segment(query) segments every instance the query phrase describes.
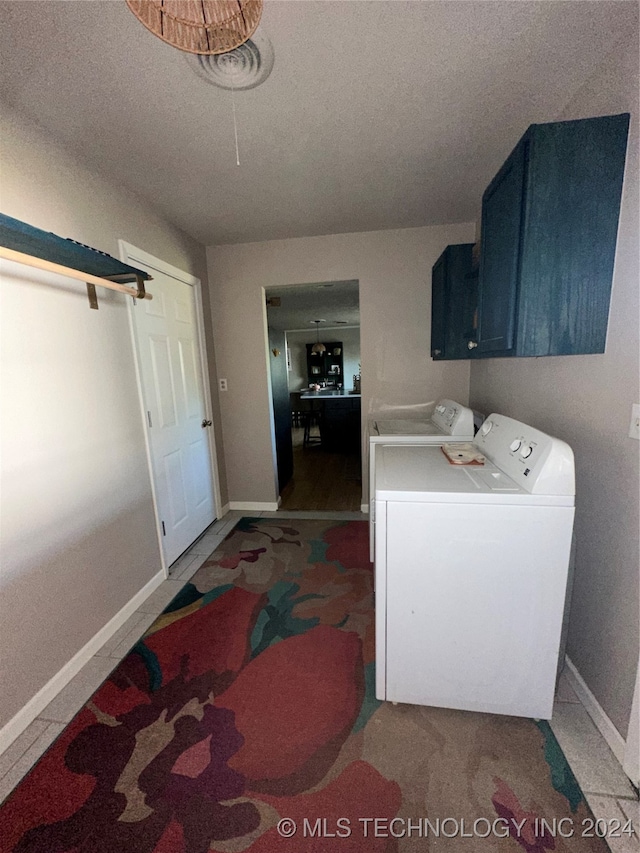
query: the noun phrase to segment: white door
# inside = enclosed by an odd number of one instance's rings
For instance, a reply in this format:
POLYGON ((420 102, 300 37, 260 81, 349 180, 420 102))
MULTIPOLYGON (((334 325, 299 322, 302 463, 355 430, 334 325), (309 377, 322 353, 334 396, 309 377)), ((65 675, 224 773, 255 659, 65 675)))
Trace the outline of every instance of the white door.
POLYGON ((212 422, 206 409, 194 286, 131 258, 130 263, 148 270, 154 276, 147 289, 153 294, 153 300, 136 300, 132 312, 154 485, 154 489, 166 566, 170 566, 216 518, 209 436, 212 422))

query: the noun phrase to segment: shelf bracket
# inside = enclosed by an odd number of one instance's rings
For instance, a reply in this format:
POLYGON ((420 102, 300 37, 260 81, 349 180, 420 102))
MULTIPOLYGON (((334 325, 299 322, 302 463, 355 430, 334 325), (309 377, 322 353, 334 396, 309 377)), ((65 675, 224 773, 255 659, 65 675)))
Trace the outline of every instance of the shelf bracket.
POLYGON ((0 258, 35 268, 47 272, 75 279, 86 284, 90 308, 98 309, 96 286, 103 287, 130 295, 137 299, 153 299, 152 295, 146 292, 144 281, 153 279, 150 274, 120 261, 106 253, 72 239, 61 237, 0 213, 0 258), (128 287, 127 283, 136 281, 136 287, 128 287))
POLYGON ((97 296, 96 287, 92 282, 87 282, 86 284, 89 303, 90 308, 98 311, 99 307, 97 296))
MULTIPOLYGON (((146 293, 144 281, 143 277, 136 275, 136 283, 137 287, 134 293, 132 287, 129 291, 133 299, 151 299, 150 295, 146 293)), ((97 310, 99 308, 95 283, 90 282, 86 282, 90 308, 97 310)), ((113 275, 108 277, 108 281, 118 282, 121 279, 130 280, 131 275, 113 275)))

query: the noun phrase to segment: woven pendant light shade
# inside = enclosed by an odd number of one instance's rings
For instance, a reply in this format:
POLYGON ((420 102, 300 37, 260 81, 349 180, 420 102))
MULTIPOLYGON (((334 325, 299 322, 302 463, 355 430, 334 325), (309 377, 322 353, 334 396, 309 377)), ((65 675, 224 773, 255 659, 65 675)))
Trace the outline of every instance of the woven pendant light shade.
POLYGON ((263 0, 125 0, 130 9, 146 28, 163 41, 183 51, 195 54, 213 55, 229 52, 246 42, 256 30, 262 14, 263 0))
POLYGON ((324 320, 315 320, 311 322, 316 324, 316 333, 317 341, 313 345, 310 352, 314 355, 321 355, 326 352, 326 346, 319 341, 319 324, 324 320))

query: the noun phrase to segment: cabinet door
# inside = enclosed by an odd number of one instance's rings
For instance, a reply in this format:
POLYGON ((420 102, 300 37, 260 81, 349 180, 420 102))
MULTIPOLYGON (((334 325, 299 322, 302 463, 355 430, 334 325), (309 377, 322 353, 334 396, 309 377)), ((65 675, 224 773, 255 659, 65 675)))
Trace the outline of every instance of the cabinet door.
POLYGON ((470 338, 475 338, 473 323, 477 300, 477 278, 472 271, 472 256, 473 244, 458 244, 447 247, 446 315, 445 353, 448 360, 467 359, 475 355, 475 350, 467 348, 470 338))
POLYGON ((359 398, 326 398, 323 402, 323 413, 321 421, 321 427, 322 444, 325 449, 346 453, 360 452, 360 435, 361 411, 359 398))
POLYGON ((532 126, 527 170, 526 211, 521 252, 516 339, 517 354, 524 356, 563 355, 604 352, 615 257, 621 194, 624 172, 629 116, 624 114, 532 126))
POLYGON ((434 359, 442 359, 446 358, 445 345, 446 313, 446 251, 440 257, 432 269, 432 301, 431 324, 431 354, 434 359))
POLYGON ((325 344, 327 348, 324 358, 325 360, 325 379, 330 382, 342 384, 344 380, 343 375, 343 366, 342 343, 334 341, 325 344))
POLYGON ((431 354, 434 360, 468 359, 472 354, 467 345, 470 338, 475 336, 473 332, 473 321, 476 305, 476 279, 472 272, 472 256, 473 244, 458 244, 448 246, 432 268, 431 354))
POLYGON ((312 351, 313 344, 306 344, 307 356, 307 361, 308 379, 309 383, 314 383, 322 381, 324 378, 325 369, 324 364, 324 358, 322 354, 314 353, 312 351))
POLYGON ((477 268, 465 276, 464 307, 464 322, 461 332, 462 347, 466 357, 474 359, 477 355, 478 323, 478 288, 479 270, 477 268))
POLYGON ((512 153, 485 192, 482 205, 481 255, 479 285, 478 354, 493 353, 497 355, 509 355, 513 349, 518 286, 520 246, 524 203, 524 181, 528 144, 526 136, 512 153))
POLYGON ((307 366, 309 383, 316 383, 327 381, 342 384, 344 380, 343 373, 343 347, 342 342, 323 342, 325 347, 325 352, 320 354, 312 352, 313 344, 306 344, 307 354, 307 366))

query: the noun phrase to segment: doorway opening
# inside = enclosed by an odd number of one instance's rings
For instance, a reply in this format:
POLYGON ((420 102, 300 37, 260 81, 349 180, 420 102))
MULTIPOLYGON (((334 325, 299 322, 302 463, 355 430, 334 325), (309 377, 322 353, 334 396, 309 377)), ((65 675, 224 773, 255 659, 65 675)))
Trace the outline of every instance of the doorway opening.
POLYGON ((361 443, 359 282, 352 280, 277 287, 266 289, 270 374, 280 510, 341 510, 360 511, 362 500, 362 458, 361 443))

